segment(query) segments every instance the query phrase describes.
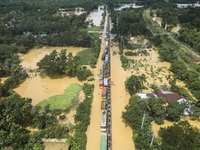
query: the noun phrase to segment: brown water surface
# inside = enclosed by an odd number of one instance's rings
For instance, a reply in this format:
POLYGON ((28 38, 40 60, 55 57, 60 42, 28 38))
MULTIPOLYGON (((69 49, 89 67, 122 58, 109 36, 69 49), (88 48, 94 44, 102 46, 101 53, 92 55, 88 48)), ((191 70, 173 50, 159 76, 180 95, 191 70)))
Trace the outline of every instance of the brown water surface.
MULTIPOLYGON (((111 50, 111 80, 114 84, 111 88, 111 101, 112 121, 112 149, 115 150, 133 150, 135 149, 134 144, 132 138, 132 129, 124 123, 121 117, 122 115, 122 111, 125 111, 124 107, 128 104, 130 95, 125 91, 124 81, 125 82, 127 77, 130 76, 130 73, 126 71, 125 72, 121 66, 120 55, 118 54, 113 56, 111 50)), ((118 48, 116 47, 115 46, 112 50, 118 51, 118 48)))
POLYGON ((64 143, 43 143, 44 147, 45 146, 44 150, 68 150, 69 147, 68 144, 64 143))
MULTIPOLYGON (((160 129, 160 127, 164 128, 165 127, 171 126, 175 123, 178 123, 176 122, 172 122, 165 120, 164 119, 164 124, 160 125, 156 124, 153 120, 151 124, 152 124, 152 129, 155 135, 158 136, 158 132, 160 129)), ((194 121, 190 120, 189 116, 181 116, 181 121, 183 121, 187 120, 191 125, 200 129, 200 121, 195 121, 197 120, 194 121)))
POLYGON ((72 84, 77 83, 81 85, 83 84, 76 78, 65 77, 61 77, 53 79, 48 77, 43 77, 43 78, 38 75, 37 76, 26 79, 25 81, 16 88, 13 90, 15 91, 23 97, 27 97, 32 98, 32 105, 36 105, 37 104, 41 101, 50 97, 54 95, 61 94, 63 94, 65 89, 66 89, 72 84))
POLYGON ((4 81, 8 79, 10 77, 2 77, 0 78, 1 80, 1 84, 4 84, 4 81))
MULTIPOLYGON (((104 38, 102 38, 102 41, 100 54, 97 62, 96 67, 95 69, 92 69, 93 72, 96 80, 94 82, 95 87, 94 88, 93 94, 94 96, 92 104, 90 119, 90 125, 89 125, 86 133, 87 137, 87 142, 86 149, 89 150, 96 150, 100 149, 101 131, 100 124, 101 126, 101 95, 102 89, 99 88, 99 80, 100 69, 102 69, 103 63, 103 62, 101 59, 101 57, 105 49, 105 42, 104 38)), ((104 29, 102 37, 103 37, 105 36, 106 28, 105 28, 104 29)), ((107 27, 106 26, 107 22, 107 20, 106 19, 104 27, 107 27)))
POLYGON ((85 49, 86 49, 88 48, 78 47, 74 47, 70 46, 72 47, 45 47, 38 49, 36 47, 30 50, 29 51, 27 54, 19 54, 21 61, 22 61, 21 64, 23 67, 31 69, 36 68, 37 68, 37 62, 39 62, 45 55, 50 54, 53 50, 57 50, 59 52, 63 49, 67 49, 67 50, 66 54, 71 53, 69 52, 73 53, 73 56, 75 56, 77 52, 81 51, 85 49))
POLYGON ((93 10, 88 16, 86 19, 88 22, 89 18, 91 20, 92 18, 94 25, 99 26, 100 26, 100 23, 102 19, 102 15, 104 11, 104 10, 100 8, 104 8, 104 7, 100 5, 99 4, 98 9, 93 10))

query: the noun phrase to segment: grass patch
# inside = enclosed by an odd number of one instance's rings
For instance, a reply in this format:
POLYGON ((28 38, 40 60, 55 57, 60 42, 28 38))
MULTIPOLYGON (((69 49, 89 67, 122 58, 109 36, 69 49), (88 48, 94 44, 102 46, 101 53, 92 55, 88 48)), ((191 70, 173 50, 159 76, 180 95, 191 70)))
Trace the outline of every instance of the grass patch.
POLYGON ((50 110, 59 109, 65 109, 71 106, 72 106, 72 100, 74 96, 76 93, 81 91, 82 89, 80 85, 76 83, 71 85, 69 85, 71 86, 66 89, 64 94, 62 95, 57 95, 53 96, 46 100, 41 101, 37 106, 41 106, 42 108, 42 109, 49 104, 50 104, 50 110))
POLYGON ((94 26, 96 27, 90 28, 80 29, 80 31, 99 31, 99 26, 94 26))
POLYGON ((92 48, 87 49, 82 51, 80 51, 75 55, 78 56, 80 57, 80 59, 79 61, 80 65, 88 65, 89 61, 91 62, 92 56, 93 55, 92 52, 92 48))

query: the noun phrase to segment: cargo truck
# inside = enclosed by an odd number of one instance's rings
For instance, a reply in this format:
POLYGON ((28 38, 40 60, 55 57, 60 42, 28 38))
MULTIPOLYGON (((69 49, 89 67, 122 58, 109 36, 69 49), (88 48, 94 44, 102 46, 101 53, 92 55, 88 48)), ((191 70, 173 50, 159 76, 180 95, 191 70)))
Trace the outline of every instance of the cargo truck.
POLYGON ((101 130, 102 132, 106 132, 106 121, 107 117, 106 119, 107 115, 107 110, 102 110, 101 121, 101 130))
POLYGON ((102 98, 101 105, 101 110, 105 110, 106 108, 106 101, 103 99, 102 98))
POLYGON ((102 88, 103 88, 104 84, 103 85, 104 82, 102 76, 100 76, 99 79, 99 87, 102 88))
POLYGON ((104 87, 102 90, 102 99, 106 99, 107 92, 107 88, 104 87))

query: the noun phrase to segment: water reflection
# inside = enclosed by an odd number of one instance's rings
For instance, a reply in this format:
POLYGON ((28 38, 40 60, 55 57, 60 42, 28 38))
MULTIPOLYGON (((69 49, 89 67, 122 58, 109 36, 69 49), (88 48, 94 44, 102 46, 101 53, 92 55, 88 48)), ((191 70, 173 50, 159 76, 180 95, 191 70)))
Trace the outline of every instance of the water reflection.
POLYGON ((137 6, 134 4, 124 4, 118 8, 113 9, 115 10, 115 11, 124 9, 125 8, 129 8, 130 7, 135 8, 139 8, 144 6, 137 6))

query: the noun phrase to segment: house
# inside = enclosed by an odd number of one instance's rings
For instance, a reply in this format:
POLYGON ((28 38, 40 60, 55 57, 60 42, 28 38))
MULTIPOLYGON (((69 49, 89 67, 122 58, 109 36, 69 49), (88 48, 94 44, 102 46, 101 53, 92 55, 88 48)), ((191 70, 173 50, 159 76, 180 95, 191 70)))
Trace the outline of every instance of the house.
POLYGON ((145 99, 152 97, 157 98, 164 97, 167 104, 168 103, 174 100, 176 100, 178 102, 180 103, 178 104, 187 103, 188 107, 189 108, 185 108, 185 109, 182 113, 182 115, 189 115, 189 112, 191 112, 191 106, 186 97, 183 97, 176 93, 172 93, 170 90, 170 88, 165 88, 157 87, 158 93, 137 93, 137 94, 140 98, 145 99))

